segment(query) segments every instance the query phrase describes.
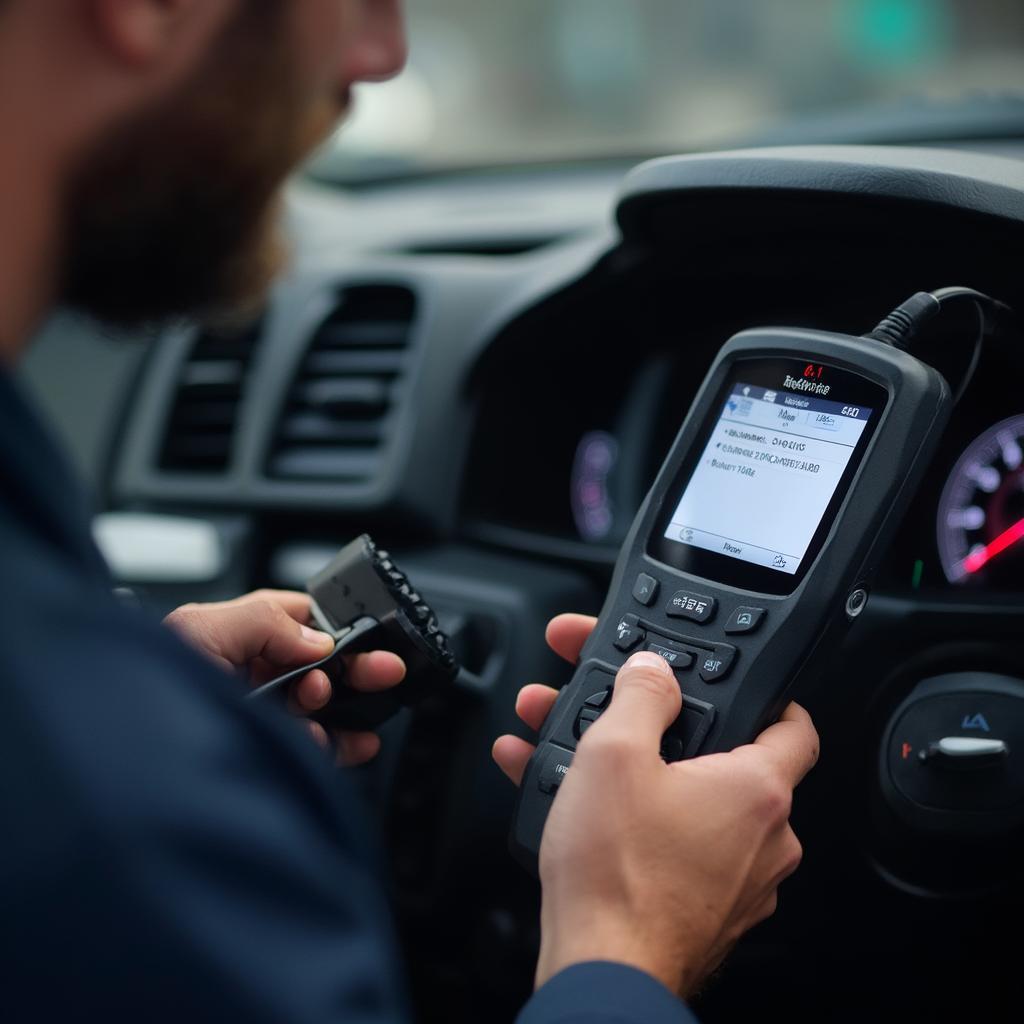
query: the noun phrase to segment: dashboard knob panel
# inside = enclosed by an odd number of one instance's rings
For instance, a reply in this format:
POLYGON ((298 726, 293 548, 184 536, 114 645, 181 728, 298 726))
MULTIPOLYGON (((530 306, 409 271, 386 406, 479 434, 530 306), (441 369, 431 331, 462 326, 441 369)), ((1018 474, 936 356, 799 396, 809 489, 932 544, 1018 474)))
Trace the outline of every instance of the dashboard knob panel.
POLYGON ((882 792, 897 815, 914 828, 960 835, 1007 831, 1024 824, 1024 680, 984 672, 960 672, 929 678, 919 683, 891 718, 884 737, 880 757, 882 792))

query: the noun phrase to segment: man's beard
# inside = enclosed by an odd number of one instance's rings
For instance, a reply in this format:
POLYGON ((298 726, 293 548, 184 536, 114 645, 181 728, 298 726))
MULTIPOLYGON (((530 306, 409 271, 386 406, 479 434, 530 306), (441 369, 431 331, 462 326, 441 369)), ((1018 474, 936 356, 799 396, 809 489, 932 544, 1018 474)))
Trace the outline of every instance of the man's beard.
POLYGON ((284 261, 285 249, 279 226, 279 197, 284 178, 323 136, 340 111, 334 103, 305 97, 288 44, 280 0, 250 0, 212 48, 202 65, 174 95, 109 132, 83 161, 68 190, 60 301, 118 327, 134 327, 183 318, 208 318, 258 305, 284 261))

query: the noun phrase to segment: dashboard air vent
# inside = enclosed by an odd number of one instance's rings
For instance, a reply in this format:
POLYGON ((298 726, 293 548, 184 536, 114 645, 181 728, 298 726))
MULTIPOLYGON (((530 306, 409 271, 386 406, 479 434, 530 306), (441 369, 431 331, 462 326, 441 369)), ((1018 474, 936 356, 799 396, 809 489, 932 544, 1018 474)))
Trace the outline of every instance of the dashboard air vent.
POLYGON ((270 455, 268 475, 280 479, 361 482, 375 477, 389 433, 396 386, 404 374, 417 302, 412 291, 401 286, 375 285, 345 288, 338 306, 317 329, 289 394, 270 455))
POLYGON ((237 419, 244 386, 261 331, 262 319, 238 329, 202 331, 195 340, 189 356, 183 366, 164 434, 159 466, 164 470, 194 473, 220 473, 226 470, 230 461, 237 419))

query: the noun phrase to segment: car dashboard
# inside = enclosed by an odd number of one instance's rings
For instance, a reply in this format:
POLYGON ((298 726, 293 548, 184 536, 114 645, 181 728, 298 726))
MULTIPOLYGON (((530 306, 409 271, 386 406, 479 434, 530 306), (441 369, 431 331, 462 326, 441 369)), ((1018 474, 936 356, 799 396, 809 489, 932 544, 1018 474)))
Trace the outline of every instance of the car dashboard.
MULTIPOLYGON (((97 339, 77 328, 50 329, 26 368, 73 439, 82 419, 103 424, 87 457, 105 506, 96 533, 122 582, 140 589, 159 610, 267 585, 299 587, 346 541, 365 530, 394 551, 450 631, 467 672, 452 701, 405 713, 386 728, 384 755, 360 777, 379 818, 415 1003, 423 1020, 510 1020, 529 989, 537 939, 537 886, 511 862, 504 845, 514 794, 487 756, 494 735, 517 727, 512 710, 517 687, 532 680, 561 684, 570 671, 543 648, 544 621, 559 611, 597 612, 621 541, 721 344, 744 327, 785 324, 862 335, 913 292, 949 285, 973 286, 1024 312, 1024 147, 998 156, 950 148, 803 146, 662 158, 631 169, 625 162, 441 175, 340 192, 312 181, 296 184, 288 201, 294 263, 257 316, 211 327, 169 329, 146 346, 121 347, 122 387, 116 400, 46 398, 54 359, 84 366, 97 339)), ((805 866, 782 889, 779 914, 744 940, 695 1005, 704 1021, 729 1020, 767 1007, 795 1021, 1021 1009, 1024 1001, 1001 926, 1021 921, 1024 782, 985 813, 951 813, 932 800, 921 812, 892 800, 905 703, 928 681, 954 673, 1024 680, 1024 548, 1011 531, 1024 520, 1024 334, 1010 322, 986 339, 977 369, 874 582, 868 605, 820 683, 804 697, 822 736, 822 762, 798 793, 793 823, 805 846, 805 866)), ((966 370, 977 328, 969 307, 926 332, 917 351, 955 382, 966 370)), ((994 718, 983 686, 962 722, 985 720, 985 736, 1024 730, 1024 704, 1004 701, 994 718)))

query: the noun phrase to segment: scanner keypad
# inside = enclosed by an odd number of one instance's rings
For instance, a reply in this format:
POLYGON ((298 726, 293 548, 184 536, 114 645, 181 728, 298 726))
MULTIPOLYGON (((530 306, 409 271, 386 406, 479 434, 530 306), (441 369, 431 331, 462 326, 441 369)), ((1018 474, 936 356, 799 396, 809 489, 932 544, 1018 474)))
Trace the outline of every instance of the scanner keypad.
POLYGON ((675 634, 672 630, 627 613, 617 622, 612 642, 614 647, 623 653, 628 654, 643 644, 645 649, 661 656, 678 672, 687 672, 695 666, 701 679, 706 683, 716 683, 725 679, 731 672, 739 652, 732 644, 675 634))
POLYGON ((718 682, 726 677, 730 672, 737 652, 734 646, 723 644, 717 644, 712 652, 705 653, 698 663, 698 671, 701 679, 708 683, 718 682))
POLYGON ((552 794, 556 791, 570 768, 574 756, 572 752, 553 745, 547 752, 545 759, 538 777, 538 787, 541 792, 552 794))
MULTIPOLYGON (((663 735, 660 752, 663 759, 670 762, 697 755, 714 722, 716 710, 713 705, 684 694, 684 702, 681 714, 663 735)), ((585 699, 576 716, 572 726, 573 738, 577 743, 607 708, 612 698, 613 676, 602 669, 594 669, 589 677, 596 687, 603 682, 609 683, 604 688, 598 689, 585 699)), ((538 781, 543 792, 554 792, 572 760, 572 753, 561 748, 552 746, 538 781)))
POLYGON ((638 617, 634 615, 624 615, 616 626, 616 634, 612 644, 620 651, 625 653, 631 651, 646 639, 646 633, 640 626, 638 617))
POLYGON ((656 600, 660 585, 658 580, 646 573, 640 573, 637 578, 632 593, 633 598, 641 604, 645 606, 650 606, 656 600))
POLYGON ((686 757, 696 756, 714 721, 715 710, 713 706, 688 699, 679 718, 663 736, 660 753, 663 759, 670 762, 679 761, 686 757))
POLYGON ((685 590, 677 590, 666 605, 665 614, 673 618, 683 618, 702 624, 711 621, 717 609, 717 602, 714 597, 685 590))
POLYGON ((647 644, 646 650, 657 654, 670 664, 675 670, 679 671, 691 668, 696 659, 696 653, 679 645, 666 641, 660 643, 651 642, 647 644))
POLYGON ((761 624, 766 614, 766 609, 752 606, 739 606, 732 613, 724 626, 724 633, 729 634, 742 634, 751 633, 757 630, 761 624))

